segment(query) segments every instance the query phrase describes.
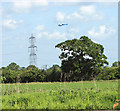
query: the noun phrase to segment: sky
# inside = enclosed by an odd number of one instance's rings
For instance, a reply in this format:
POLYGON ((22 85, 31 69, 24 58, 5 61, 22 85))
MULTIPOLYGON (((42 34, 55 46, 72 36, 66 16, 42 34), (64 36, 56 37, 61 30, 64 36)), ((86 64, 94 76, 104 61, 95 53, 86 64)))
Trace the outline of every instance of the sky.
POLYGON ((111 66, 113 62, 118 61, 118 2, 76 2, 62 2, 48 2, 48 0, 34 2, 31 0, 22 0, 19 2, 16 0, 11 1, 13 2, 3 2, 0 8, 2 12, 1 17, 2 15, 2 55, 1 53, 2 59, 2 66, 4 67, 8 66, 11 62, 15 62, 22 67, 27 67, 29 64, 29 55, 30 53, 28 49, 30 45, 29 39, 32 33, 36 40, 35 45, 38 47, 36 52, 37 56, 37 67, 43 68, 46 64, 48 68, 56 64, 61 65, 61 61, 59 58, 60 53, 61 53, 60 49, 55 48, 55 45, 66 40, 71 40, 75 38, 79 39, 82 36, 87 36, 93 41, 100 44, 104 46, 104 54, 108 57, 107 61, 109 62, 109 66, 111 66), (60 27, 59 28, 58 24, 67 23, 68 25, 60 27))

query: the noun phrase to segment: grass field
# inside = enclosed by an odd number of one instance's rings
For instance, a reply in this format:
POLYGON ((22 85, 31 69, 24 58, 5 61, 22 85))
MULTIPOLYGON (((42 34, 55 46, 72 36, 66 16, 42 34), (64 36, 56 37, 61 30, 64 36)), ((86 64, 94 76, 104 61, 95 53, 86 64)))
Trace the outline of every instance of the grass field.
POLYGON ((37 82, 39 83, 34 83, 8 84, 2 84, 2 109, 112 109, 113 105, 114 104, 116 99, 118 99, 118 80, 111 80, 107 81, 92 81, 68 82, 62 83, 56 82, 51 83, 49 82, 44 83, 37 82))

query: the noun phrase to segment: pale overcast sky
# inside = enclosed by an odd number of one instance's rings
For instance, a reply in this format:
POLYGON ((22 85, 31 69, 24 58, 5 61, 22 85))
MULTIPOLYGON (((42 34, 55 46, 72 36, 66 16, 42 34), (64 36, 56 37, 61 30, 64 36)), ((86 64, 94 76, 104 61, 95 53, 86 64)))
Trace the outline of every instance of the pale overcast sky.
POLYGON ((19 2, 16 0, 12 1, 14 2, 2 2, 2 8, 1 6, 2 14, 2 28, 2 66, 6 66, 10 64, 12 62, 14 62, 21 66, 27 67, 29 64, 29 56, 28 47, 30 46, 29 39, 32 33, 36 37, 37 53, 37 67, 41 68, 45 65, 49 65, 47 66, 50 67, 55 64, 61 65, 61 62, 59 58, 60 53, 60 49, 55 49, 55 45, 66 40, 75 38, 79 39, 83 35, 87 36, 95 42, 99 43, 104 46, 105 50, 104 54, 108 57, 108 61, 112 66, 112 63, 118 60, 118 3, 116 2, 76 2, 62 2, 48 2, 48 0, 44 0, 39 2, 34 2, 30 0, 26 0, 19 2), (59 27, 58 24, 60 23, 67 23, 68 25, 63 27, 59 27))

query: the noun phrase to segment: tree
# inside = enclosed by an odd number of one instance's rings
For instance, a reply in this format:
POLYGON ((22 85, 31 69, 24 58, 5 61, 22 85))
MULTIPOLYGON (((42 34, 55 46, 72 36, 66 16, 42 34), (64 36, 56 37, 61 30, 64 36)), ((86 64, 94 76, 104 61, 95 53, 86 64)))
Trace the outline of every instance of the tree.
POLYGON ((60 81, 61 68, 57 65, 53 65, 52 67, 46 70, 46 75, 47 73, 46 77, 46 81, 52 81, 50 82, 56 81, 60 81))
POLYGON ((97 77, 98 80, 102 79, 103 80, 108 80, 119 79, 120 77, 119 70, 118 72, 118 67, 104 67, 101 72, 101 73, 98 74, 97 77))
POLYGON ((115 61, 112 65, 112 67, 118 67, 120 65, 120 61, 116 62, 115 61))
POLYGON ((35 66, 33 65, 28 66, 26 69, 25 69, 21 75, 21 81, 24 82, 36 82, 36 81, 37 77, 36 79, 38 72, 39 74, 39 69, 35 66))
POLYGON ((9 64, 7 67, 7 68, 13 70, 17 70, 15 71, 19 70, 20 66, 13 62, 14 63, 9 64))
POLYGON ((25 69, 22 71, 21 78, 21 82, 43 82, 45 79, 45 71, 43 70, 38 69, 36 66, 32 65, 29 66, 25 69))
POLYGON ((18 80, 17 79, 19 72, 19 65, 16 64, 16 63, 12 63, 10 64, 6 67, 3 67, 2 70, 2 76, 6 78, 4 81, 5 82, 10 83, 8 82, 13 83, 14 83, 18 80))
POLYGON ((43 68, 41 71, 40 68, 36 77, 36 81, 39 82, 44 82, 46 77, 46 72, 43 68))
POLYGON ((86 79, 88 79, 92 77, 95 77, 97 73, 98 73, 100 68, 106 64, 108 65, 108 62, 106 61, 107 57, 103 54, 104 52, 104 47, 101 45, 97 43, 94 43, 92 40, 85 36, 83 36, 79 39, 67 40, 67 41, 60 43, 55 46, 56 48, 60 48, 62 52, 60 56, 59 57, 62 61, 62 67, 61 65, 62 70, 66 78, 66 73, 68 78, 70 75, 71 74, 75 79, 80 80, 81 78, 86 79), (80 78, 75 78, 78 77, 80 78))
POLYGON ((118 74, 117 72, 116 76, 119 80, 120 78, 120 64, 117 69, 118 70, 118 74))

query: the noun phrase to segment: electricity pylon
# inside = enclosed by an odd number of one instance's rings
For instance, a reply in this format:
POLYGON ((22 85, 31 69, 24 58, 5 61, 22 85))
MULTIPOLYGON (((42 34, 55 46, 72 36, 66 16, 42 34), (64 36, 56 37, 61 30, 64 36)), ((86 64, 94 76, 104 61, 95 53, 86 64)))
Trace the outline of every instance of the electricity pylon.
POLYGON ((37 65, 37 57, 36 53, 37 49, 37 46, 35 46, 35 38, 32 33, 30 39, 29 37, 30 46, 28 48, 30 51, 29 60, 30 60, 29 64, 32 65, 37 65))

